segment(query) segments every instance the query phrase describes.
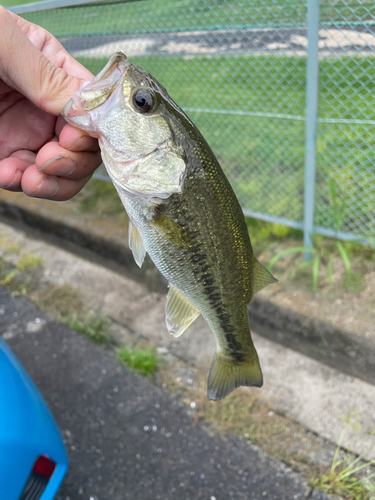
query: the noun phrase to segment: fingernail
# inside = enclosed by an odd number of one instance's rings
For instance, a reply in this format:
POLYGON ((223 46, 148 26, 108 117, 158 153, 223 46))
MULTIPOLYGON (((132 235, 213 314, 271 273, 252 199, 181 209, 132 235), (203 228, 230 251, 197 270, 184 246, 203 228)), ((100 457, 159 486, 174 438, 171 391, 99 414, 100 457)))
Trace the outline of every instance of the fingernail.
POLYGON ((58 186, 59 187, 57 182, 53 177, 47 176, 40 184, 37 188, 34 193, 34 196, 41 198, 50 198, 56 194, 58 190, 58 186))
POLYGON ((69 158, 62 156, 58 156, 49 160, 42 165, 39 169, 41 172, 48 171, 45 173, 50 173, 54 175, 64 176, 68 176, 72 174, 76 169, 76 162, 69 158))
POLYGON ((0 188, 7 189, 11 189, 15 183, 15 179, 16 181, 17 177, 21 177, 20 175, 20 171, 18 170, 17 169, 11 181, 5 185, 0 185, 0 188))
POLYGON ((86 135, 84 135, 79 138, 67 146, 66 145, 66 149, 70 149, 74 146, 74 151, 81 151, 87 149, 91 144, 92 138, 86 135))

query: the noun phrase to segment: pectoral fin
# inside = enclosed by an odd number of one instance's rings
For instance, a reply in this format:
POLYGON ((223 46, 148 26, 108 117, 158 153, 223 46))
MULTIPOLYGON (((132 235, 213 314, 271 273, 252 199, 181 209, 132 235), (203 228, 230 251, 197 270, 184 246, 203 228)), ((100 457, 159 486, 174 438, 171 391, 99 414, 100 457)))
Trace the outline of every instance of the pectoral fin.
POLYGON ((254 256, 253 279, 253 295, 257 293, 261 290, 266 286, 273 283, 277 282, 278 280, 272 276, 272 275, 254 256))
POLYGON ((138 266, 141 267, 145 258, 146 252, 142 239, 137 229, 131 221, 129 221, 129 246, 133 253, 134 258, 138 266))
POLYGON ((167 297, 167 301, 165 310, 166 316, 166 324, 170 334, 176 337, 180 336, 193 321, 199 316, 200 312, 177 290, 174 286, 170 284, 170 288, 167 297))
POLYGON ((177 246, 182 247, 191 247, 191 240, 185 229, 165 215, 165 214, 156 208, 155 211, 155 215, 154 219, 151 224, 153 225, 163 232, 170 242, 177 246))

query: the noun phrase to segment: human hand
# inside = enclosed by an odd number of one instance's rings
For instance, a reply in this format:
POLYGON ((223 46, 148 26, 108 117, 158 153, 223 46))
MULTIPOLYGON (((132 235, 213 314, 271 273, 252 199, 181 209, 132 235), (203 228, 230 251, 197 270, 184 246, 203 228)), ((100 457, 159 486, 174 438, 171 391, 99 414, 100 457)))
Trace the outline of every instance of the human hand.
POLYGON ((42 28, 27 21, 8 11, 0 5, 0 187, 12 191, 22 191, 29 196, 60 201, 72 198, 84 185, 101 162, 98 142, 84 132, 67 124, 60 114, 63 107, 77 90, 93 78, 91 73, 66 52, 62 45, 48 32, 42 28))

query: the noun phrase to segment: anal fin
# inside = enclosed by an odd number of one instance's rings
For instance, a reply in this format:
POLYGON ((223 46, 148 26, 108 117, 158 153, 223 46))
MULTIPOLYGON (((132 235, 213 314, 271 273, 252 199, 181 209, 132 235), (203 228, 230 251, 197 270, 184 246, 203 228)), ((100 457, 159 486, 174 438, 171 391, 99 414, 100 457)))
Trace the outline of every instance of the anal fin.
POLYGON ((198 317, 200 313, 174 286, 170 284, 170 288, 167 297, 167 301, 165 310, 167 327, 170 334, 176 337, 180 336, 193 321, 198 317))
POLYGON ((143 243, 142 239, 137 229, 131 221, 129 221, 129 246, 132 251, 135 261, 140 268, 143 263, 146 254, 146 250, 143 243))
POLYGON ((220 400, 224 398, 236 388, 240 386, 252 386, 261 387, 263 383, 263 378, 258 358, 255 351, 247 362, 236 363, 222 352, 217 351, 213 360, 208 378, 207 391, 208 398, 212 400, 220 400))

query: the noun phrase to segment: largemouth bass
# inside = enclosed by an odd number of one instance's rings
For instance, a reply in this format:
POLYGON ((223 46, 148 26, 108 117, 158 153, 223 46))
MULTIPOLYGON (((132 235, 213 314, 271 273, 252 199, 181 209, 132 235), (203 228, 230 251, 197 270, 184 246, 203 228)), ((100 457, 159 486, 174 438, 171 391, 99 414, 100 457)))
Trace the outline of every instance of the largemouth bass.
POLYGON ((247 313, 247 305, 255 294, 266 285, 277 281, 254 257, 243 213, 231 186, 209 146, 195 125, 170 97, 165 89, 149 73, 130 63, 124 54, 116 53, 100 73, 84 88, 78 91, 64 108, 62 114, 69 123, 84 130, 99 140, 103 161, 130 218, 129 244, 137 263, 140 267, 147 251, 159 270, 170 281, 166 307, 166 325, 171 334, 178 337, 201 313, 214 333, 217 345, 208 380, 208 398, 215 400, 222 399, 238 386, 262 386, 262 374, 257 354, 251 338, 247 313))

